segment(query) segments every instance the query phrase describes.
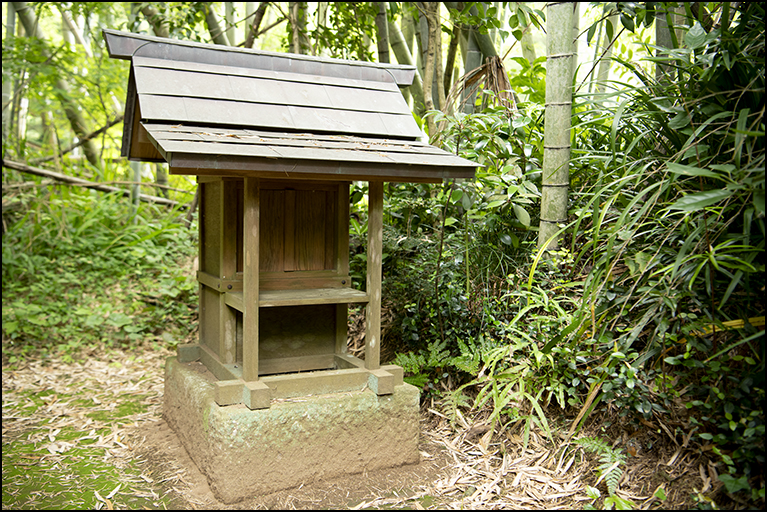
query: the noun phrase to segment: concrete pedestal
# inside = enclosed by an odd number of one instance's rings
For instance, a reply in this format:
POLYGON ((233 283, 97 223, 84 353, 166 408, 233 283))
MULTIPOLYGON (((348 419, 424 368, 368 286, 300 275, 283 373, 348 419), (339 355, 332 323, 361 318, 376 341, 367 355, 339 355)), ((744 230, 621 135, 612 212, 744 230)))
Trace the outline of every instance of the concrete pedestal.
POLYGON ((368 389, 358 391, 272 400, 269 409, 250 410, 243 404, 220 406, 214 400, 214 378, 200 362, 179 363, 175 356, 166 360, 165 379, 164 417, 202 473, 206 475, 211 489, 219 500, 225 503, 232 503, 250 496, 266 494, 323 479, 419 462, 418 440, 419 434, 419 390, 408 384, 394 386, 394 394, 379 396, 368 389))

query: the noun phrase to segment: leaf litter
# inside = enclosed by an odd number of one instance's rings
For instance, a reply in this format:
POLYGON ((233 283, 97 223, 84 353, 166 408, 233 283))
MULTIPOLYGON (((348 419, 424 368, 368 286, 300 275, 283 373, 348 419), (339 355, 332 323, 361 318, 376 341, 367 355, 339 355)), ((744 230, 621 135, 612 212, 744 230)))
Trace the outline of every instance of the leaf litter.
MULTIPOLYGON (((194 466, 169 455, 140 433, 139 426, 161 422, 164 358, 173 354, 166 350, 151 350, 137 357, 118 351, 94 355, 83 362, 69 363, 54 359, 28 363, 17 368, 3 367, 3 507, 46 507, 107 509, 179 506, 190 508, 222 507, 213 497, 192 493, 194 466), (59 478, 59 488, 73 487, 82 492, 54 491, 30 485, 28 472, 44 469, 47 478, 59 478), (91 473, 73 468, 93 461, 91 473), (31 449, 7 450, 20 444, 31 449), (105 474, 104 466, 116 469, 105 474)), ((498 430, 487 423, 488 411, 475 411, 470 418, 459 413, 455 425, 432 404, 422 412, 421 466, 431 462, 430 473, 411 486, 400 487, 389 474, 366 475, 365 489, 344 490, 348 483, 313 485, 277 493, 267 501, 256 499, 226 507, 333 508, 565 509, 580 508, 593 502, 586 488, 606 485, 597 473, 598 459, 563 435, 551 442, 541 430, 531 429, 527 448, 512 429, 498 430)), ((721 489, 716 466, 704 455, 668 435, 668 427, 630 433, 653 448, 627 460, 616 494, 643 509, 690 507, 721 489)), ((585 431, 625 444, 628 432, 605 432, 596 418, 585 431)))
POLYGON ((164 507, 171 502, 172 497, 158 495, 156 481, 144 472, 139 447, 142 443, 132 433, 138 424, 156 420, 161 414, 163 387, 162 375, 163 359, 172 353, 165 351, 147 351, 137 358, 120 350, 91 355, 82 362, 68 362, 52 358, 29 362, 17 367, 3 367, 2 371, 3 507, 88 508, 164 507))

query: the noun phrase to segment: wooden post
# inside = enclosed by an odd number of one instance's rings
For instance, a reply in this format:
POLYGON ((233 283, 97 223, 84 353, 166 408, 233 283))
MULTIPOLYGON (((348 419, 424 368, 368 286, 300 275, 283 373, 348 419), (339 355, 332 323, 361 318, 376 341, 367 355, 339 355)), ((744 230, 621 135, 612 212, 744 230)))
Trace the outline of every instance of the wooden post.
MULTIPOLYGON (((349 183, 343 183, 338 185, 336 214, 333 224, 336 230, 335 268, 339 275, 349 275, 349 205, 349 183)), ((346 354, 348 350, 348 304, 336 304, 336 354, 346 354)), ((351 282, 347 284, 351 289, 351 282)))
POLYGON ((243 381, 258 381, 259 352, 259 244, 260 204, 260 184, 258 178, 245 178, 244 188, 243 251, 244 249, 243 271, 243 381))
MULTIPOLYGON (((223 180, 221 184, 220 201, 220 210, 221 228, 219 234, 219 245, 220 279, 225 281, 235 279, 237 260, 236 250, 237 246, 236 239, 237 191, 235 182, 223 180)), ((219 345, 218 354, 221 362, 227 364, 236 363, 236 312, 225 303, 227 289, 221 289, 219 299, 219 345)))
POLYGON ((365 367, 369 370, 377 370, 380 366, 380 354, 381 300, 382 264, 383 199, 383 182, 377 181, 370 181, 369 186, 368 244, 367 251, 367 290, 369 301, 366 307, 366 326, 365 367))

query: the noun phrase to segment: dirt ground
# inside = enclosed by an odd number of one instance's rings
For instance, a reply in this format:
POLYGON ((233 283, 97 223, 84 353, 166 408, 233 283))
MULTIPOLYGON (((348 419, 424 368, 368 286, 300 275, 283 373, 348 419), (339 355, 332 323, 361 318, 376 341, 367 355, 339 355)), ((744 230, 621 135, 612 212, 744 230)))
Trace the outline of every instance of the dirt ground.
POLYGON ((139 356, 116 351, 94 354, 83 362, 67 362, 51 359, 13 368, 3 360, 3 508, 60 508, 335 509, 390 508, 431 509, 580 509, 588 505, 600 507, 607 494, 605 479, 600 479, 599 458, 576 440, 585 436, 599 437, 626 456, 625 462, 616 466, 622 473, 615 495, 641 509, 716 507, 742 508, 746 506, 725 495, 717 475, 718 468, 705 451, 689 444, 689 439, 655 420, 626 429, 617 418, 596 417, 572 440, 564 436, 570 421, 558 411, 551 411, 551 424, 561 423, 552 441, 533 428, 525 449, 520 424, 500 432, 489 429, 486 411, 469 418, 459 414, 454 424, 445 417, 438 403, 430 401, 421 409, 421 463, 320 482, 308 482, 300 487, 227 505, 216 500, 201 474, 162 417, 163 363, 170 352, 153 350, 139 356), (596 501, 588 494, 590 486, 599 490, 602 497, 596 501), (98 464, 85 471, 83 464, 98 464))

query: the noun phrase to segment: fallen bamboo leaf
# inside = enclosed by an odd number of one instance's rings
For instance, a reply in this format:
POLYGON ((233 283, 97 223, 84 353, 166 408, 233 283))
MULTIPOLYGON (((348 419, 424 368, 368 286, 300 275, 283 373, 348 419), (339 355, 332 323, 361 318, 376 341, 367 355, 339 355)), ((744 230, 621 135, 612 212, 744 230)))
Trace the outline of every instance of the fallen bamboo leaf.
POLYGON ((112 490, 106 497, 106 499, 110 499, 114 497, 121 487, 122 484, 118 484, 115 489, 112 490))

